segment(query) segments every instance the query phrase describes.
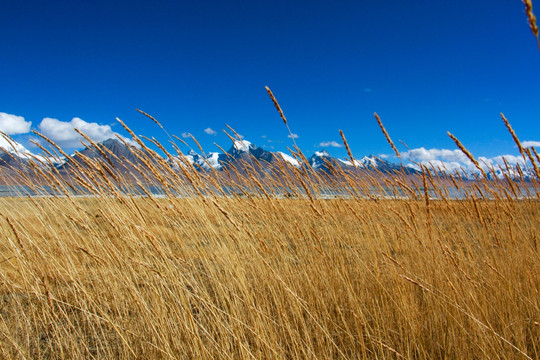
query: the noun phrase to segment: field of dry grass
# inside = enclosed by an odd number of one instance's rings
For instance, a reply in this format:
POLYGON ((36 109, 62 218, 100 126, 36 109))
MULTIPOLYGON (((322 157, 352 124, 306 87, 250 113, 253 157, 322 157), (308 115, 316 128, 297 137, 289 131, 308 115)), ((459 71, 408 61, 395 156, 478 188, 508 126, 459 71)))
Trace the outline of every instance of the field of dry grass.
POLYGON ((508 358, 540 358, 540 253, 539 249, 540 205, 537 199, 486 201, 473 198, 459 201, 320 199, 286 199, 257 197, 129 198, 13 198, 0 200, 0 356, 4 358, 319 358, 508 358))

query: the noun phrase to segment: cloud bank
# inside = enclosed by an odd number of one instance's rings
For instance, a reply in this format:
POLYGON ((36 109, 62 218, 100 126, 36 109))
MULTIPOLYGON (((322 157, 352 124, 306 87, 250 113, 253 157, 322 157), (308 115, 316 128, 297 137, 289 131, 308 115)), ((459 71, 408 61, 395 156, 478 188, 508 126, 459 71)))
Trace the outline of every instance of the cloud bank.
POLYGON ((29 121, 25 121, 24 117, 6 113, 0 111, 0 131, 5 133, 8 135, 14 135, 28 133, 30 129, 32 123, 29 121))
MULTIPOLYGON (((81 143, 84 139, 74 129, 78 129, 94 141, 99 142, 111 138, 116 138, 117 133, 114 132, 109 125, 101 125, 95 122, 87 122, 75 116, 71 121, 66 122, 53 118, 45 117, 38 126, 40 132, 56 143, 60 146, 69 148, 74 147, 80 147, 81 143)), ((131 141, 122 136, 121 137, 131 143, 131 141)))
POLYGON ((204 129, 204 131, 206 134, 216 136, 217 134, 217 132, 211 128, 209 126, 208 128, 204 129))
MULTIPOLYGON (((401 153, 402 158, 418 164, 421 164, 450 172, 465 170, 467 172, 479 172, 475 165, 458 149, 451 150, 449 149, 426 149, 422 147, 401 153)), ((509 155, 500 155, 490 158, 481 156, 477 158, 481 168, 488 172, 492 168, 498 169, 500 167, 505 168, 505 160, 509 165, 514 166, 518 163, 521 167, 525 162, 521 156, 509 155)))
POLYGON ((540 147, 540 141, 523 141, 522 144, 523 147, 540 147))

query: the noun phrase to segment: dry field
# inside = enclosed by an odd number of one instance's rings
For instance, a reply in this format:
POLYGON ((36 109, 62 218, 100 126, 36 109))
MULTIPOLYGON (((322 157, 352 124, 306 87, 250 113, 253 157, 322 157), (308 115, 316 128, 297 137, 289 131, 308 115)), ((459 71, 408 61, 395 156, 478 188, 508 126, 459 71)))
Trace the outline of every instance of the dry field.
POLYGON ((473 197, 463 200, 395 200, 240 197, 216 197, 177 198, 106 197, 98 198, 0 198, 0 358, 231 358, 280 359, 303 358, 409 358, 422 359, 445 358, 540 358, 540 202, 536 199, 483 200, 473 197))

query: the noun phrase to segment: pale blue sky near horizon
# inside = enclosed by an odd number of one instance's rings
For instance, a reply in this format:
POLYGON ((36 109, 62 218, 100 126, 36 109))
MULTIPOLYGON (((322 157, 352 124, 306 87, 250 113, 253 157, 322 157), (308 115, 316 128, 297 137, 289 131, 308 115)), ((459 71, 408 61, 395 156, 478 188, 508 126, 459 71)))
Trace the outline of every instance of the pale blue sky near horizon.
MULTIPOLYGON (((505 154, 517 155, 517 150, 498 113, 505 114, 522 140, 540 142, 540 52, 529 28, 521 1, 397 1, 200 1, 120 1, 112 2, 22 1, 3 1, 0 43, 0 112, 23 117, 32 130, 43 131, 68 147, 74 147, 68 131, 73 118, 81 118, 95 134, 106 134, 108 130, 98 126, 111 125, 112 131, 127 135, 115 121, 118 116, 137 133, 165 142, 169 139, 154 123, 134 110, 139 108, 156 117, 169 132, 181 137, 183 133, 192 133, 207 151, 219 151, 214 142, 227 149, 231 143, 222 131, 227 123, 250 141, 269 150, 284 150, 293 143, 264 89, 267 84, 277 97, 301 148, 308 154, 323 148, 338 156, 347 156, 344 147, 331 147, 341 143, 339 128, 344 131, 355 156, 392 153, 373 116, 377 111, 400 150, 407 151, 398 138, 412 148, 456 149, 446 132, 451 131, 477 156, 494 157, 505 154)), ((30 134, 12 132, 13 137, 31 149, 30 134)))

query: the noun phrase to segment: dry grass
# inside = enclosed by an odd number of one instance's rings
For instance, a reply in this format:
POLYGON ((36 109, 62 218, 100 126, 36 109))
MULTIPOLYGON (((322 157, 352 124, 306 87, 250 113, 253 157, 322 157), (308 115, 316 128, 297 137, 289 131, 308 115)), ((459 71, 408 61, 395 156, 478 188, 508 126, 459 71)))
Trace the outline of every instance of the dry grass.
MULTIPOLYGON (((421 177, 403 173, 383 174, 376 171, 346 171, 327 163, 331 176, 306 167, 297 169, 283 162, 272 163, 268 172, 260 173, 256 158, 223 172, 200 173, 183 158, 167 154, 174 167, 139 140, 145 150, 136 154, 143 165, 132 164, 136 176, 127 177, 106 160, 85 159, 68 177, 34 164, 18 174, 20 183, 50 185, 66 196, 45 198, 2 198, 0 207, 0 358, 270 358, 351 358, 540 358, 540 256, 539 247, 540 211, 538 179, 463 181, 458 176, 440 175, 424 167, 421 177), (139 196, 123 194, 119 184, 140 184, 139 196), (150 185, 161 187, 165 197, 153 197, 150 185), (73 197, 80 186, 93 197, 73 197), (450 190, 462 191, 462 200, 452 200, 450 190), (327 199, 330 189, 338 197, 327 199), (233 188, 227 195, 222 189, 233 188)), ((112 158, 103 147, 99 153, 112 158)))
POLYGON ((527 358, 540 357, 540 320, 539 203, 535 200, 489 202, 475 200, 430 202, 429 220, 425 201, 316 200, 288 199, 219 199, 214 203, 198 198, 119 201, 115 198, 45 199, 2 199, 0 208, 3 218, 1 252, 0 352, 4 358, 93 358, 397 358, 527 358))
POLYGON ((540 44, 539 31, 536 20, 536 17, 533 12, 533 8, 532 1, 530 0, 523 0, 523 2, 525 6, 525 10, 527 17, 530 29, 533 34, 536 38, 539 49, 540 49, 540 44))

